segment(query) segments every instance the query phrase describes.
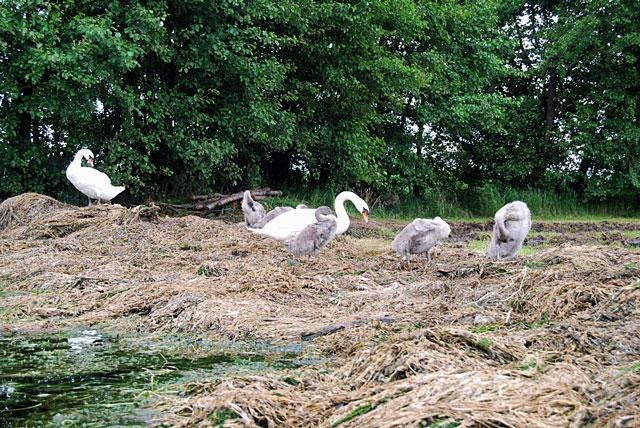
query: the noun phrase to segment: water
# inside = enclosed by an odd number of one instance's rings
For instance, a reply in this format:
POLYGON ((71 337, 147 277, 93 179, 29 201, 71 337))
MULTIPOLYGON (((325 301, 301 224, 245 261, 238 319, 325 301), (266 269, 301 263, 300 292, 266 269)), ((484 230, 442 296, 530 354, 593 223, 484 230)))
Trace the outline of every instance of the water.
POLYGON ((182 394, 182 385, 190 381, 199 381, 224 376, 232 372, 259 372, 300 366, 310 362, 297 359, 298 348, 276 349, 264 346, 257 352, 241 352, 228 350, 196 358, 182 357, 183 344, 158 343, 140 338, 129 340, 106 336, 98 330, 87 329, 53 335, 33 335, 15 334, 0 336, 0 427, 28 426, 143 426, 162 415, 144 406, 159 394, 182 394))

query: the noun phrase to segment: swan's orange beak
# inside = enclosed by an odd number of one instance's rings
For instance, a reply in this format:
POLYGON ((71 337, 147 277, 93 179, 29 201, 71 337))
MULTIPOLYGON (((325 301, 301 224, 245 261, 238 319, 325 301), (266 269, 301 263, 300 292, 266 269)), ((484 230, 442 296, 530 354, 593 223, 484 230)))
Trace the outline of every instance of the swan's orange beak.
POLYGON ((89 158, 87 161, 88 164, 92 167, 94 166, 94 162, 93 158, 89 158))
POLYGON ((365 223, 367 223, 369 219, 369 213, 367 209, 365 207, 362 212, 363 220, 364 218, 365 223))

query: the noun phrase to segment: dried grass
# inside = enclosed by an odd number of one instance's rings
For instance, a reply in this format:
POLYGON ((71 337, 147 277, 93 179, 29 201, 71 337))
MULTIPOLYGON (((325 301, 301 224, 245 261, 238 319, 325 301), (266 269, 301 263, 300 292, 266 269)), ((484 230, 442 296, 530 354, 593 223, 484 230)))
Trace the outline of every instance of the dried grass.
POLYGON ((115 205, 75 208, 40 195, 26 194, 0 203, 0 288, 5 294, 0 302, 0 328, 55 328, 68 324, 105 322, 121 331, 142 330, 205 335, 218 339, 300 342, 303 333, 328 331, 327 326, 347 326, 313 340, 313 347, 328 358, 325 364, 276 374, 239 377, 190 385, 185 399, 167 398, 163 404, 172 424, 241 426, 427 426, 447 418, 467 426, 632 426, 639 423, 638 364, 640 352, 640 255, 632 250, 618 247, 561 245, 511 262, 490 261, 450 241, 430 265, 418 260, 407 266, 401 265, 385 240, 340 235, 315 259, 291 259, 280 243, 250 234, 241 225, 195 217, 163 218, 153 206, 128 209, 115 205))

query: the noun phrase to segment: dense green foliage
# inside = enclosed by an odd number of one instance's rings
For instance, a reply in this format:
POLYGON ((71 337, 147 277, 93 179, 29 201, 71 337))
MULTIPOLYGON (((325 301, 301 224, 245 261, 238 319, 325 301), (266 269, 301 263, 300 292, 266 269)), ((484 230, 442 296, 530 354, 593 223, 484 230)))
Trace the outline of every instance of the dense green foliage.
POLYGON ((111 175, 114 183, 127 185, 126 199, 139 200, 267 185, 292 189, 339 189, 348 187, 377 194, 415 195, 424 198, 445 194, 481 205, 485 189, 543 189, 553 192, 569 192, 577 200, 616 199, 629 201, 640 196, 640 2, 619 0, 547 1, 532 3, 514 0, 459 1, 449 0, 276 0, 167 1, 64 0, 60 1, 11 0, 0 2, 0 198, 26 191, 44 192, 67 200, 82 200, 65 179, 64 169, 78 148, 89 147, 97 156, 97 167, 111 175))

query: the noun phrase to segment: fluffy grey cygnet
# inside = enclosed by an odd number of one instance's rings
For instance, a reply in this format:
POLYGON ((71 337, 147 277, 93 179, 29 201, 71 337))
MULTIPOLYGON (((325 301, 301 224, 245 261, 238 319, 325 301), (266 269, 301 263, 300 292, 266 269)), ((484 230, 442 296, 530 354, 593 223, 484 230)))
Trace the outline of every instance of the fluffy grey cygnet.
POLYGON ((443 242, 449 235, 451 231, 450 226, 438 216, 432 220, 428 219, 416 219, 405 227, 395 238, 392 243, 392 248, 406 260, 410 259, 412 255, 426 253, 427 260, 431 261, 430 249, 443 242))
POLYGON ((511 259, 516 258, 517 254, 522 247, 525 239, 531 227, 531 213, 526 203, 519 201, 514 201, 504 206, 497 211, 495 215, 495 222, 489 247, 486 257, 496 259, 511 259))
POLYGON ((253 228, 261 228, 270 221, 281 214, 294 209, 290 207, 277 207, 267 213, 263 205, 253 199, 249 191, 245 191, 243 195, 242 207, 244 216, 245 226, 253 228))
POLYGON ((245 224, 247 227, 251 227, 265 217, 266 211, 263 205, 253 199, 251 195, 250 191, 245 191, 243 195, 242 206, 244 217, 245 224))
POLYGON ((320 206, 315 212, 316 223, 312 223, 292 238, 284 241, 285 250, 297 256, 309 255, 317 255, 322 248, 327 245, 330 240, 336 235, 337 227, 337 220, 328 206, 320 206))

